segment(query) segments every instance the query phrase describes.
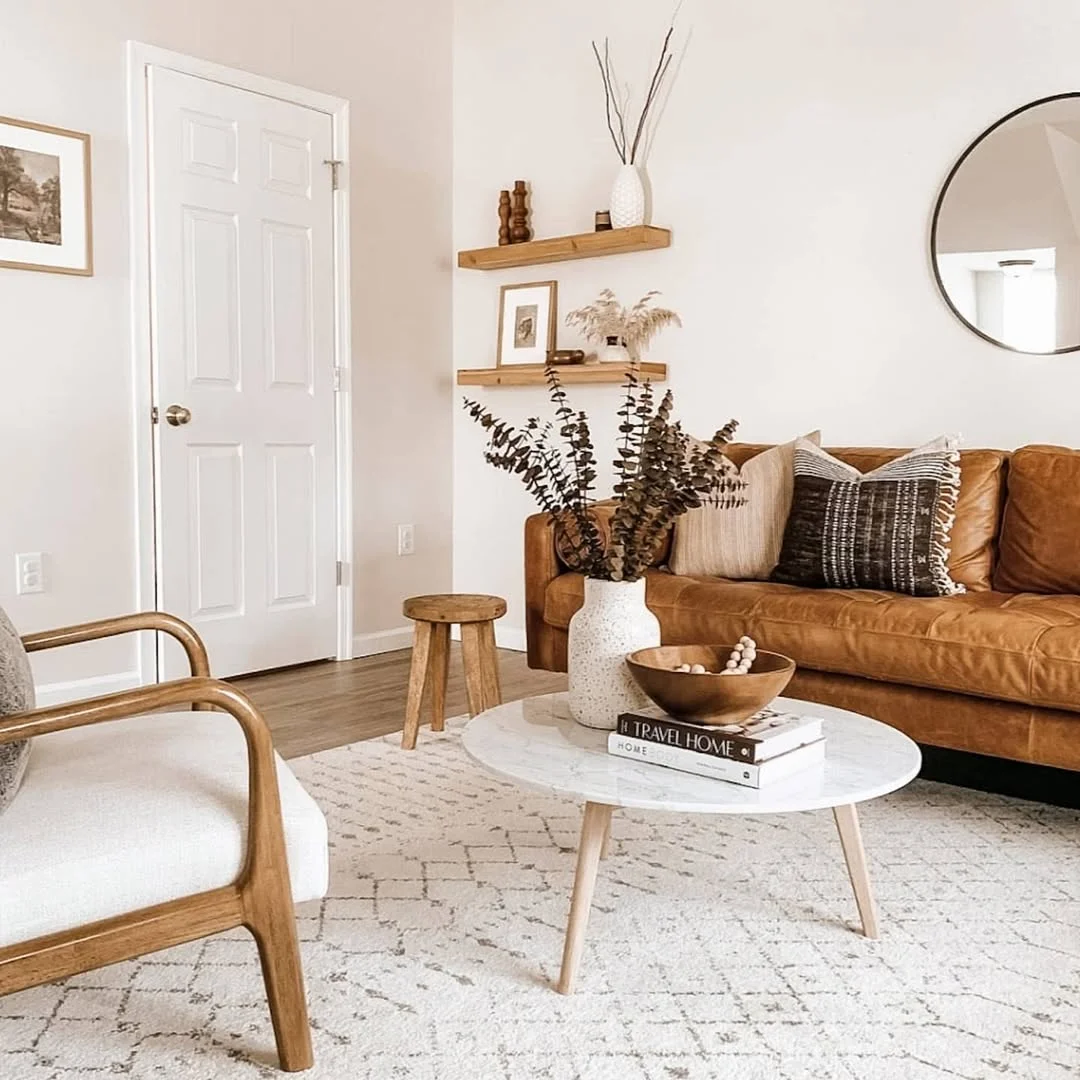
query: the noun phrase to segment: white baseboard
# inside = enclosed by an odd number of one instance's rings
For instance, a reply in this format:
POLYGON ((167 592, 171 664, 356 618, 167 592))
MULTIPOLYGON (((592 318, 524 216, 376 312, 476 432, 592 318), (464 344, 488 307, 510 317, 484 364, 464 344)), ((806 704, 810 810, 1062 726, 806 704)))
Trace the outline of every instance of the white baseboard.
MULTIPOLYGON (((410 625, 402 627, 355 635, 354 640, 354 654, 356 658, 411 648, 414 628, 410 625)), ((501 648, 521 652, 526 651, 526 636, 523 628, 503 626, 496 622, 495 629, 497 646, 501 648)), ((460 640, 460 628, 455 625, 451 631, 453 640, 460 640)))
POLYGON ((142 685, 142 680, 138 671, 129 671, 96 676, 70 681, 42 684, 35 687, 36 702, 38 707, 46 707, 127 690, 142 685))
POLYGON ((500 648, 521 652, 526 652, 526 637, 524 628, 506 626, 502 626, 497 622, 495 626, 496 642, 500 648))
POLYGON ((413 629, 411 625, 379 631, 355 635, 353 643, 353 655, 357 658, 410 648, 412 643, 413 629))
MULTIPOLYGON (((496 643, 499 648, 522 652, 526 652, 526 638, 524 629, 515 627, 504 626, 496 621, 495 626, 496 643)), ((454 625, 451 631, 452 640, 460 641, 460 626, 454 625)))

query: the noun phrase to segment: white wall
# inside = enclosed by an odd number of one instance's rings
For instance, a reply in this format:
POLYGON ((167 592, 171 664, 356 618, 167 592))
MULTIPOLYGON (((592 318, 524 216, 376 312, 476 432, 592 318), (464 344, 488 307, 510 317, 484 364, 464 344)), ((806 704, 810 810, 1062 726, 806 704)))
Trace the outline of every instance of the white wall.
MULTIPOLYGON (((450 578, 450 168, 451 12, 444 0, 363 0, 192 0, 178 4, 129 0, 54 0, 32 3, 3 2, 0 65, 4 114, 89 132, 93 140, 95 277, 85 279, 0 269, 0 325, 3 329, 0 386, 0 442, 4 474, 0 534, 0 602, 23 631, 126 612, 136 603, 131 363, 130 359, 125 40, 131 38, 348 98, 352 104, 352 255, 356 469, 356 630, 361 635, 401 625, 400 598, 410 592, 447 589, 450 578), (50 589, 44 596, 14 597, 14 551, 47 551, 50 589), (416 524, 417 554, 408 560, 396 557, 396 522, 416 524)), ((45 683, 127 672, 136 666, 133 643, 126 641, 65 650, 36 665, 45 683)))
MULTIPOLYGON (((990 123, 1023 102, 1078 87, 1074 45, 1080 34, 1080 9, 1073 0, 912 0, 905 4, 869 4, 862 0, 785 0, 765 5, 733 0, 686 0, 679 21, 694 31, 649 161, 655 222, 675 230, 671 250, 491 274, 457 270, 454 288, 454 366, 475 367, 493 363, 498 284, 558 277, 563 314, 609 285, 627 300, 655 287, 683 317, 686 329, 665 331, 651 354, 669 363, 678 409, 691 430, 705 434, 731 415, 741 418, 744 438, 776 441, 821 426, 826 443, 910 445, 946 430, 963 432, 968 444, 1010 447, 1033 441, 1080 444, 1080 361, 1075 356, 1023 357, 991 346, 966 330, 944 306, 930 273, 927 236, 937 190, 957 156, 990 123)), ((604 206, 617 163, 603 123, 602 96, 588 41, 609 32, 622 75, 640 90, 654 60, 669 7, 640 0, 549 0, 525 22, 507 16, 497 0, 457 0, 455 21, 454 106, 454 245, 461 249, 495 242, 497 192, 518 177, 531 180, 538 236, 588 230, 594 210, 604 206)), ((459 414, 455 422, 455 587, 501 593, 511 600, 507 628, 522 627, 521 523, 530 506, 511 478, 493 472, 481 460, 482 434, 459 414)), ((474 393, 510 420, 545 408, 540 391, 503 389, 474 393)), ((609 436, 616 390, 593 389, 573 395, 609 436)), ((559 344, 575 343, 564 329, 559 344)))

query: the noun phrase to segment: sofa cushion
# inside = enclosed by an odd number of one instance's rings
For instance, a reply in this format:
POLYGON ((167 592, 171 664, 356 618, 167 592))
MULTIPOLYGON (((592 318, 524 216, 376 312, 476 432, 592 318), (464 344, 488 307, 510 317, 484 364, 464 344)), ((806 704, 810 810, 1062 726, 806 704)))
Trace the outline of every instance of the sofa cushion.
MULTIPOLYGON (((961 487, 951 537, 951 552, 948 562, 949 573, 954 581, 973 591, 986 591, 991 589, 1004 496, 1005 476, 1010 454, 997 450, 974 449, 960 451, 961 487)), ((829 453, 865 473, 908 452, 902 448, 830 448, 829 453)), ((738 466, 768 447, 760 444, 732 444, 725 452, 738 466)))
MULTIPOLYGON (((793 468, 795 440, 766 450, 743 463, 740 476, 746 483, 743 505, 728 508, 705 505, 690 510, 675 520, 670 565, 673 573, 720 576, 740 580, 767 580, 778 563, 785 529, 791 507, 794 484, 793 468)), ((815 431, 804 437, 816 444, 820 444, 820 431, 815 431)))
POLYGON ((1029 446, 1016 451, 1011 458, 1008 479, 1008 492, 1001 535, 1000 558, 995 577, 995 587, 1003 591, 1080 594, 1080 451, 1052 446, 1029 446))
MULTIPOLYGON (((33 710, 35 706, 34 685, 28 657, 20 637, 4 611, 0 608, 0 716, 33 710)), ((30 743, 27 739, 0 743, 0 814, 14 798, 22 780, 30 753, 30 743)))
MULTIPOLYGON (((37 738, 20 796, 0 819, 0 947, 229 884, 237 878, 243 861, 247 819, 247 752, 243 732, 233 717, 214 711, 157 714, 70 730, 37 738)), ((297 902, 322 897, 329 877, 326 819, 283 762, 278 759, 278 780, 293 897, 297 902)))
POLYGON ((771 576, 774 581, 806 587, 881 589, 918 596, 945 596, 965 591, 949 575, 947 564, 960 485, 959 454, 952 439, 940 437, 865 474, 802 438, 796 441, 794 457, 794 493, 778 565, 771 576))
MULTIPOLYGON (((874 590, 808 590, 778 583, 732 582, 710 578, 679 577, 654 571, 647 574, 647 603, 660 620, 664 643, 729 643, 748 632, 765 648, 791 656, 801 666, 818 671, 840 673, 901 684, 939 689, 1080 713, 1080 596, 1046 596, 975 592, 946 597, 921 598, 874 590)), ((578 575, 562 575, 548 586, 544 621, 563 628, 582 600, 582 581, 578 575)))

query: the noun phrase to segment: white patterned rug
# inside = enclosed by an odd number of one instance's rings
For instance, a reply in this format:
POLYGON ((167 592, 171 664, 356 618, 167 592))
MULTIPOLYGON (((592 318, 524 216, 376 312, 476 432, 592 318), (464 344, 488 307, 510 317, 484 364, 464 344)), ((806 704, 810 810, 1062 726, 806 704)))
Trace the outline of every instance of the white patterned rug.
MULTIPOLYGON (((301 909, 300 923, 317 1062, 311 1080, 705 1080, 929 1080, 935 1078, 1063 1080, 1080 1076, 1080 814, 923 782, 863 808, 863 827, 882 920, 882 940, 872 943, 852 931, 857 917, 830 813, 754 818, 704 818, 620 811, 614 820, 614 851, 601 870, 577 995, 565 999, 554 992, 573 873, 580 809, 566 800, 527 792, 490 777, 467 760, 454 725, 442 736, 423 731, 416 753, 400 752, 396 737, 360 743, 294 761, 293 768, 329 816, 333 849, 330 897, 301 909)), ((16 1080, 122 1076, 192 1080, 275 1076, 273 1042, 253 944, 239 932, 0 999, 0 1078, 16 1080)))

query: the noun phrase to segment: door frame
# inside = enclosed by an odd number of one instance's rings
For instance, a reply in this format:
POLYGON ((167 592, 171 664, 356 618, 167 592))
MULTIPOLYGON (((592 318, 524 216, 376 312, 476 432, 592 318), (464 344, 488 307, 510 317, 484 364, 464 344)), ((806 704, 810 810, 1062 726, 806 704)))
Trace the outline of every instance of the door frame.
MULTIPOLYGON (((156 361, 151 320, 149 108, 147 68, 163 68, 298 105, 329 115, 332 125, 332 155, 339 164, 333 197, 335 440, 336 549, 339 568, 337 591, 337 661, 354 657, 353 523, 350 269, 349 180, 349 102, 345 99, 131 40, 127 41, 127 91, 130 200, 131 320, 135 462, 136 602, 137 610, 159 610, 159 518, 156 501, 156 444, 152 411, 158 405, 156 361)), ((140 684, 161 681, 160 635, 139 635, 138 668, 140 684)))

